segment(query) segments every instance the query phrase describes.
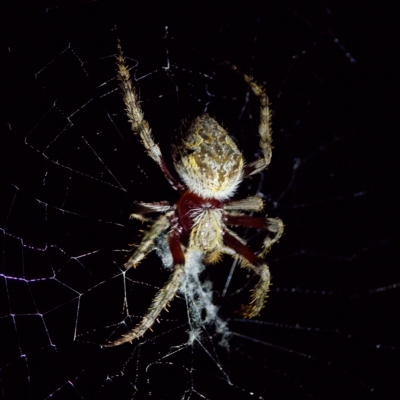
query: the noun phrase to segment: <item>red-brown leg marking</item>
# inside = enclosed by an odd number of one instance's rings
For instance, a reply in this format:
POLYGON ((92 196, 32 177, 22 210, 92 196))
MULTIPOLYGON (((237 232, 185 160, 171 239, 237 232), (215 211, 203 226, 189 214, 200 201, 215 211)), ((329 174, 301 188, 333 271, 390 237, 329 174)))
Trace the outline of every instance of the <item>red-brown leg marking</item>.
POLYGON ((260 278, 252 291, 252 300, 250 304, 242 309, 245 318, 252 318, 260 314, 260 312, 264 306, 270 284, 270 274, 268 266, 262 262, 262 260, 253 253, 249 248, 233 235, 226 230, 224 230, 224 240, 225 244, 235 251, 240 256, 250 263, 245 266, 255 272, 260 278))
POLYGON ((178 229, 179 228, 176 228, 172 230, 168 236, 168 240, 169 246, 172 256, 174 265, 184 265, 185 261, 185 258, 184 253, 181 246, 180 233, 178 229))
POLYGON ((224 221, 227 225, 236 226, 242 226, 246 227, 262 229, 266 229, 267 227, 267 221, 263 218, 256 217, 245 215, 227 215, 224 217, 224 221))
POLYGON ((182 195, 187 189, 186 185, 184 184, 170 172, 167 166, 163 157, 161 155, 160 159, 159 166, 161 170, 165 177, 174 189, 178 190, 182 195))
POLYGON ((236 238, 228 232, 224 230, 224 242, 227 246, 231 248, 239 255, 248 261, 248 262, 254 266, 259 266, 262 262, 254 253, 248 246, 242 243, 236 238))

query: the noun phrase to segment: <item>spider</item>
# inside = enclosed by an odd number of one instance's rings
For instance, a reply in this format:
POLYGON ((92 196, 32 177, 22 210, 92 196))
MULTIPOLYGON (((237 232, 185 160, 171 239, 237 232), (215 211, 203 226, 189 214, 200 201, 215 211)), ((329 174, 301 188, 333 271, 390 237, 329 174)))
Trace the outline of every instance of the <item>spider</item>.
POLYGON ((141 242, 125 264, 126 269, 137 266, 149 253, 157 248, 157 242, 163 235, 172 257, 172 272, 167 283, 156 295, 147 313, 134 328, 117 339, 104 345, 110 347, 133 341, 142 336, 154 324, 162 310, 168 306, 175 296, 185 276, 185 261, 190 251, 201 251, 204 264, 217 263, 223 253, 238 258, 244 266, 259 276, 259 280, 252 291, 252 300, 243 310, 244 317, 251 318, 257 316, 264 306, 270 284, 270 271, 263 259, 270 248, 282 235, 284 226, 280 218, 261 218, 243 214, 239 211, 258 212, 263 209, 263 201, 258 195, 239 200, 231 199, 243 179, 262 171, 269 165, 272 153, 271 140, 271 114, 268 98, 263 87, 255 82, 253 78, 239 71, 236 66, 230 66, 239 72, 261 102, 259 132, 262 157, 253 162, 246 164, 240 151, 230 136, 218 123, 215 119, 206 114, 196 118, 190 127, 186 139, 174 152, 174 165, 179 178, 173 175, 167 167, 158 145, 154 142, 148 122, 144 118, 123 54, 119 41, 117 59, 118 77, 132 131, 139 136, 148 154, 157 164, 172 187, 180 193, 180 198, 174 206, 165 201, 152 203, 136 203, 134 212, 130 217, 145 221, 150 219, 144 215, 152 213, 161 213, 144 236, 141 242), (239 226, 264 230, 270 232, 264 240, 262 249, 258 254, 254 253, 238 235, 227 226, 239 226))

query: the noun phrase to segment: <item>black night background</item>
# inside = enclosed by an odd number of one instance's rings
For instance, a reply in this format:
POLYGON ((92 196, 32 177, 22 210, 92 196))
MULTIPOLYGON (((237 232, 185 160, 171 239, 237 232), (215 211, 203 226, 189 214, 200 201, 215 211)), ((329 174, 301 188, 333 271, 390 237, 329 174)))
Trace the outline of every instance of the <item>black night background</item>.
MULTIPOLYGON (((400 285, 397 181, 399 85, 399 31, 394 2, 259 1, 242 3, 103 1, 60 2, 55 0, 4 6, 2 12, 3 43, 1 48, 0 195, 1 270, 0 280, 0 399, 388 399, 397 398, 400 372, 400 330, 399 315, 400 285), (182 295, 173 301, 156 326, 139 341, 114 348, 101 348, 101 344, 134 326, 144 314, 156 292, 170 276, 154 253, 135 270, 122 274, 129 243, 138 243, 145 225, 128 219, 133 201, 177 201, 178 197, 130 131, 117 81, 115 59, 117 39, 121 39, 123 50, 139 88, 142 107, 168 163, 172 165, 171 144, 179 141, 189 121, 206 111, 225 126, 250 162, 258 152, 258 103, 239 76, 224 65, 227 60, 264 83, 272 103, 274 148, 271 165, 266 172, 242 183, 237 199, 258 193, 264 197, 267 215, 280 217, 285 222, 285 234, 267 256, 274 281, 266 307, 256 320, 243 320, 236 312, 247 299, 253 279, 239 266, 231 276, 232 260, 226 256, 220 264, 208 266, 201 277, 213 282, 214 301, 232 333, 228 348, 222 347, 211 326, 201 342, 189 343, 186 303, 182 295)), ((261 232, 236 230, 255 249, 261 244, 261 232)))

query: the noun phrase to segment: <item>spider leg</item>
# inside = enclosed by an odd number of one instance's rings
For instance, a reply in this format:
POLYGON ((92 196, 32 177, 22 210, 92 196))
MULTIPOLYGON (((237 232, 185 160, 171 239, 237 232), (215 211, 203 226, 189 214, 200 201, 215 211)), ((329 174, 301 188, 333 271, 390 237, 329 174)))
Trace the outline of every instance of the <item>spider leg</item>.
POLYGON ((135 268, 151 251, 155 249, 155 245, 154 241, 161 233, 169 228, 170 224, 169 218, 173 214, 173 210, 169 212, 160 216, 154 223, 148 232, 146 232, 141 242, 135 251, 124 265, 126 269, 133 267, 135 268))
POLYGON ((244 267, 248 268, 255 272, 260 278, 258 282, 252 290, 252 299, 250 304, 243 309, 243 314, 245 318, 252 318, 260 314, 261 311, 265 304, 270 284, 271 277, 268 265, 262 261, 263 260, 253 253, 251 249, 233 232, 226 228, 224 230, 224 244, 229 247, 224 252, 232 255, 232 251, 242 259, 244 267))
POLYGON ((257 196, 251 196, 245 199, 235 200, 226 201, 223 206, 224 210, 229 211, 240 210, 257 212, 262 210, 264 206, 264 203, 261 197, 257 196))
POLYGON ((224 216, 224 223, 231 226, 242 226, 252 228, 264 229, 268 229, 268 227, 267 222, 265 218, 255 217, 247 215, 244 215, 227 213, 224 216))
POLYGON ((264 239, 262 251, 257 255, 262 258, 263 257, 268 253, 273 244, 277 242, 281 237, 284 231, 284 226, 283 221, 279 218, 266 218, 267 224, 267 230, 270 232, 274 234, 273 237, 268 236, 264 239))
POLYGON ((136 325, 133 329, 116 340, 110 343, 103 345, 105 347, 111 347, 123 344, 123 343, 130 342, 144 335, 147 330, 150 329, 163 309, 167 307, 170 301, 172 301, 178 290, 185 274, 185 257, 181 246, 180 237, 180 232, 175 228, 168 234, 168 243, 171 251, 174 264, 173 271, 166 285, 158 292, 146 314, 140 323, 136 325))
POLYGON ((243 175, 245 178, 254 174, 258 173, 267 168, 270 163, 272 154, 272 130, 271 123, 272 113, 270 109, 270 103, 263 86, 254 81, 253 77, 246 75, 234 65, 230 65, 232 69, 242 75, 247 84, 249 85, 255 95, 259 98, 260 104, 260 121, 258 130, 260 138, 260 145, 263 157, 245 166, 243 175))
POLYGON ((131 124, 131 128, 134 134, 139 134, 142 142, 148 154, 158 165, 166 178, 173 188, 182 193, 186 190, 186 186, 170 173, 170 172, 161 153, 159 146, 154 142, 148 122, 144 119, 144 115, 139 103, 135 88, 130 77, 129 69, 127 67, 121 48, 120 42, 118 42, 118 56, 116 57, 118 69, 118 79, 120 82, 120 86, 123 92, 123 96, 127 115, 131 124))
POLYGON ((143 221, 150 220, 143 215, 156 212, 161 213, 166 212, 172 209, 171 205, 166 201, 160 201, 162 202, 145 203, 141 202, 133 204, 133 213, 130 214, 130 219, 137 219, 143 221))
POLYGON ((270 234, 265 237, 263 244, 263 249, 258 255, 259 258, 263 258, 268 252, 274 243, 276 243, 281 237, 283 233, 284 229, 284 225, 281 219, 277 218, 262 218, 245 215, 241 215, 225 214, 224 218, 224 222, 229 225, 234 226, 242 226, 252 228, 264 229, 273 234, 271 238, 270 234))

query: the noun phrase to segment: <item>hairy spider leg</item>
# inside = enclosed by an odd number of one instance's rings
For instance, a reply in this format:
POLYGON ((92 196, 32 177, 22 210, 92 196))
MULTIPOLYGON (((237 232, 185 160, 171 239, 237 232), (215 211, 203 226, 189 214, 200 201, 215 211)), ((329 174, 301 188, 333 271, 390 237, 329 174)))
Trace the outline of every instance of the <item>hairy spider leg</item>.
POLYGON ((154 323, 163 309, 166 309, 170 301, 172 301, 176 294, 185 275, 185 257, 181 245, 179 228, 175 227, 168 235, 168 242, 173 260, 173 271, 168 281, 162 289, 158 292, 146 314, 143 318, 140 323, 136 325, 133 329, 116 340, 102 346, 107 347, 111 347, 123 344, 127 342, 131 342, 136 339, 144 335, 147 330, 151 328, 154 323))
POLYGON ((144 119, 144 115, 139 103, 135 88, 130 77, 129 69, 127 67, 120 43, 118 40, 118 56, 116 57, 118 69, 118 79, 120 82, 120 88, 122 89, 124 101, 126 108, 126 113, 131 124, 131 129, 135 134, 139 134, 141 141, 150 157, 157 163, 164 175, 173 188, 181 193, 185 191, 186 187, 179 179, 172 175, 167 166, 158 145, 154 142, 148 122, 144 119))
POLYGON ((226 228, 223 230, 225 245, 229 247, 225 253, 232 255, 232 250, 244 261, 243 265, 256 273, 260 278, 258 282, 252 290, 252 302, 247 306, 243 307, 243 314, 245 318, 252 318, 258 316, 263 307, 264 307, 269 289, 271 277, 268 265, 261 260, 252 250, 237 237, 235 233, 226 228))
POLYGON ((223 205, 223 209, 227 211, 241 210, 244 211, 252 211, 256 212, 258 211, 262 211, 264 207, 264 203, 261 197, 257 196, 249 196, 248 198, 236 200, 229 200, 224 202, 223 205))
POLYGON ((168 211, 174 208, 174 206, 172 206, 166 201, 162 201, 158 202, 146 203, 142 202, 134 203, 133 206, 133 211, 130 215, 129 219, 137 219, 141 221, 147 221, 150 219, 146 217, 145 218, 144 214, 155 213, 163 213, 168 211))
POLYGON ((284 225, 283 221, 279 218, 266 218, 267 224, 267 230, 275 235, 273 235, 273 237, 268 236, 264 239, 263 246, 263 250, 257 255, 262 258, 263 257, 268 253, 273 244, 277 242, 281 237, 284 231, 284 225))
POLYGON ((236 66, 228 63, 234 71, 239 73, 250 87, 255 95, 259 98, 260 104, 260 119, 258 132, 260 137, 260 145, 263 157, 246 165, 244 169, 243 177, 245 178, 254 174, 258 173, 267 168, 270 163, 272 155, 272 126, 271 122, 272 116, 269 99, 263 86, 254 81, 253 77, 249 76, 244 73, 236 66))
POLYGON ((268 252, 272 245, 278 241, 281 237, 283 233, 284 229, 284 225, 281 219, 277 218, 262 218, 245 215, 233 215, 227 214, 224 218, 225 223, 231 226, 241 226, 246 227, 266 230, 274 235, 271 238, 268 234, 263 242, 263 248, 261 252, 257 256, 262 259, 268 252))
POLYGON ((166 230, 170 227, 170 221, 169 219, 173 213, 173 211, 171 211, 162 216, 158 217, 148 232, 146 232, 141 241, 141 242, 135 251, 124 265, 126 269, 133 267, 135 268, 149 253, 155 249, 154 241, 158 237, 166 230))

